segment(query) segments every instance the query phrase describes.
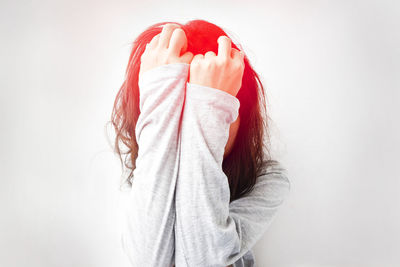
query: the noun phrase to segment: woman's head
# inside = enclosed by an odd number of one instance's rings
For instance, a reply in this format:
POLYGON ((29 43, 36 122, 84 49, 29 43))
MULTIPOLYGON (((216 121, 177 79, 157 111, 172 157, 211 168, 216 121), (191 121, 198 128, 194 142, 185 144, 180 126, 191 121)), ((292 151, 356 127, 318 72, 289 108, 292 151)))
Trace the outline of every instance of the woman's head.
MULTIPOLYGON (((269 140, 264 88, 258 76, 245 56, 244 60, 245 66, 241 88, 236 96, 240 102, 239 115, 237 121, 231 124, 229 139, 225 148, 223 164, 223 170, 228 178, 231 194, 231 202, 250 191, 254 185, 258 174, 264 161, 269 159, 268 147, 264 144, 264 135, 269 140)), ((120 157, 122 163, 122 154, 126 155, 124 164, 130 171, 129 176, 122 182, 130 184, 136 164, 138 145, 135 138, 135 128, 140 113, 139 106, 139 98, 138 77, 140 66, 140 58, 146 46, 154 36, 161 32, 163 25, 167 23, 174 23, 180 25, 187 37, 187 50, 195 54, 204 54, 209 51, 218 52, 218 45, 217 40, 220 35, 230 36, 221 28, 204 20, 192 20, 184 24, 173 22, 164 22, 155 24, 149 27, 135 39, 127 67, 124 81, 115 99, 111 121, 116 132, 115 151, 120 157), (123 153, 120 148, 121 142, 129 149, 123 153)), ((232 48, 239 49, 232 38, 232 48)))

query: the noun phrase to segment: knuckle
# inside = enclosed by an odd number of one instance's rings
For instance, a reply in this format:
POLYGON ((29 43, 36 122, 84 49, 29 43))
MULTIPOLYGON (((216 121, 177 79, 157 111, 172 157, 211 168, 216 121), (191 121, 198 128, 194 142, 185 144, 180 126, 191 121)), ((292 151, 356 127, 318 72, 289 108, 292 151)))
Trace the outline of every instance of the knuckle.
POLYGON ((229 65, 229 59, 224 57, 222 58, 220 58, 217 62, 220 67, 225 67, 229 65))
POLYGON ((175 28, 179 28, 179 25, 172 23, 168 23, 164 25, 163 30, 173 30, 175 28))
POLYGON ((243 65, 241 61, 236 61, 235 63, 235 67, 236 69, 240 69, 243 68, 244 65, 243 65))
POLYGON ((183 29, 179 27, 177 27, 176 26, 175 31, 177 31, 177 33, 184 34, 185 33, 183 29))
POLYGON ((196 66, 199 65, 200 61, 201 58, 197 55, 195 55, 192 60, 191 64, 196 66))
POLYGON ((218 58, 215 63, 218 67, 224 67, 222 66, 226 65, 226 60, 224 59, 218 58))
POLYGON ((213 51, 210 51, 206 52, 205 56, 215 56, 215 53, 213 51))
POLYGON ((229 37, 228 37, 225 35, 221 35, 218 39, 218 41, 229 41, 230 40, 229 37))
POLYGON ((175 28, 174 30, 173 28, 173 34, 176 35, 181 36, 179 35, 184 35, 185 34, 183 30, 184 29, 179 28, 175 28))
POLYGON ((204 61, 204 65, 209 68, 209 67, 213 67, 214 66, 214 62, 212 60, 206 59, 204 61))
POLYGON ((149 41, 149 45, 151 42, 152 44, 156 42, 155 41, 159 38, 160 34, 156 34, 158 35, 153 36, 150 42, 149 41))

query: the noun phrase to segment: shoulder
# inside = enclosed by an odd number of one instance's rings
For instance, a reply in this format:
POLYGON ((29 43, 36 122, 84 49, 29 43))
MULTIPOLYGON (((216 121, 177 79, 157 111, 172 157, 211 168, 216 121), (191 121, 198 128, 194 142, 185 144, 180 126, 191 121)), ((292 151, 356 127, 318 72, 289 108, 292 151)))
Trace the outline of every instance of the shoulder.
POLYGON ((262 166, 261 171, 260 171, 258 176, 264 176, 267 174, 274 174, 280 176, 285 179, 286 179, 289 184, 290 182, 288 176, 288 171, 286 167, 279 161, 275 160, 265 160, 262 162, 262 166))
POLYGON ((260 193, 265 194, 265 190, 266 191, 271 194, 286 195, 291 189, 291 183, 289 179, 288 169, 280 162, 276 160, 266 160, 262 162, 262 167, 257 177, 255 188, 260 193))

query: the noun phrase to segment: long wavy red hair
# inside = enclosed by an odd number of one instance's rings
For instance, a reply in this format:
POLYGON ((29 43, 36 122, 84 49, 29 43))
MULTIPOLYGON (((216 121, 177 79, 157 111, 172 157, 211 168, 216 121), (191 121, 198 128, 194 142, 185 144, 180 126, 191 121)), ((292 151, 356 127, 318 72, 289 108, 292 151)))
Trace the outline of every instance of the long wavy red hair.
MULTIPOLYGON (((125 79, 116 96, 111 117, 111 122, 114 127, 116 134, 114 146, 114 152, 118 154, 123 168, 123 164, 130 173, 121 181, 121 185, 127 185, 132 186, 133 172, 138 154, 138 146, 135 136, 135 128, 140 113, 139 106, 139 99, 138 76, 140 64, 140 58, 146 46, 154 36, 161 32, 163 25, 167 23, 179 24, 186 34, 188 42, 187 50, 195 54, 204 54, 208 51, 212 51, 217 54, 218 48, 217 40, 219 36, 225 35, 231 38, 233 48, 240 50, 234 42, 233 38, 226 33, 223 29, 214 24, 204 20, 192 20, 184 24, 169 21, 153 24, 138 36, 134 41, 125 75, 125 79), (127 151, 122 151, 121 146, 125 146, 127 151), (121 159, 124 154, 126 159, 121 159)), ((270 158, 269 148, 268 113, 267 115, 265 92, 259 76, 251 66, 246 55, 244 59, 245 67, 241 87, 236 97, 240 100, 239 115, 241 119, 239 127, 232 150, 223 160, 223 171, 228 177, 231 195, 230 201, 237 199, 251 191, 256 182, 257 177, 268 164, 274 162, 270 158)))

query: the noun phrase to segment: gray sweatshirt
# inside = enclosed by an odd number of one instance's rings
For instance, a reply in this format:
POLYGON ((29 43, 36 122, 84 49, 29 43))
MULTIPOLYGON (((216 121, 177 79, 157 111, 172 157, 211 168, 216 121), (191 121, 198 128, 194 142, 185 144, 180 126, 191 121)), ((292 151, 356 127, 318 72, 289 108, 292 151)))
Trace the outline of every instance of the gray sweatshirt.
POLYGON ((139 147, 126 214, 126 222, 122 237, 123 248, 133 267, 158 267, 213 266, 224 267, 232 264, 234 267, 245 266, 255 266, 255 259, 251 250, 254 245, 264 234, 290 190, 290 184, 286 170, 278 161, 266 162, 264 170, 259 176, 252 192, 241 198, 230 202, 230 191, 227 177, 222 170, 223 153, 229 136, 229 125, 237 119, 240 103, 237 98, 223 91, 214 88, 187 83, 190 64, 182 63, 175 63, 157 67, 145 72, 139 77, 140 99, 140 113, 136 127, 136 137, 139 147))

